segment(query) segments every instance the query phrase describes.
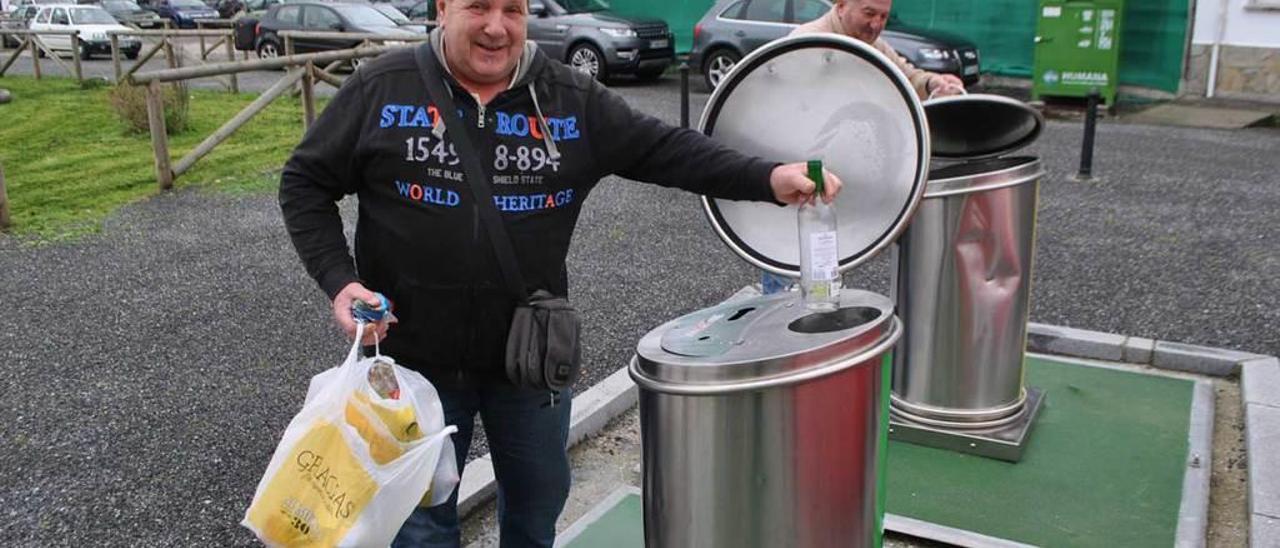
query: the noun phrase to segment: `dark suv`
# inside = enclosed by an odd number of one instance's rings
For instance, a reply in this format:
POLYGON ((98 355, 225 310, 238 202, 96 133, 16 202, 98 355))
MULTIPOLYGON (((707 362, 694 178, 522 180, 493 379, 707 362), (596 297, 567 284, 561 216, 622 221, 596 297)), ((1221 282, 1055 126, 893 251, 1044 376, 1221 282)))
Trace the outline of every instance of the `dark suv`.
MULTIPOLYGON (((690 66, 702 70, 708 88, 712 90, 742 57, 764 44, 787 35, 797 26, 822 16, 831 9, 829 0, 719 0, 695 26, 693 44, 689 61, 690 66)), ((941 32, 905 26, 892 13, 881 37, 896 51, 917 67, 934 72, 952 74, 961 78, 968 87, 980 80, 979 54, 975 45, 962 37, 941 32)))
MULTIPOLYGON (((260 58, 270 58, 284 54, 283 39, 278 32, 289 30, 320 32, 348 32, 410 37, 418 34, 401 28, 392 20, 367 4, 323 2, 296 2, 272 5, 256 26, 255 48, 260 58)), ((310 39, 298 38, 293 40, 295 53, 303 53, 339 49, 353 48, 362 41, 357 39, 310 39)))
POLYGON ((674 60, 674 40, 667 24, 659 19, 627 17, 609 11, 606 5, 597 0, 529 0, 528 37, 553 59, 558 59, 604 82, 616 74, 631 73, 646 81, 659 78, 674 60))

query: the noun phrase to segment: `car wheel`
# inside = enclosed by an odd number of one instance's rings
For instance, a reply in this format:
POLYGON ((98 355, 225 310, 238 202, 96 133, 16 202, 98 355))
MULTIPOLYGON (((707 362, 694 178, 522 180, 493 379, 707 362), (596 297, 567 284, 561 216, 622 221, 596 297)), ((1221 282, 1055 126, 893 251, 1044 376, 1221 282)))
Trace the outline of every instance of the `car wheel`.
POLYGON ((260 59, 272 59, 280 56, 280 46, 272 39, 265 39, 257 46, 257 54, 260 59))
POLYGON ((80 58, 83 60, 90 60, 92 55, 88 48, 81 45, 80 50, 80 58))
POLYGON ((703 72, 706 85, 709 90, 714 90, 719 84, 732 70, 741 59, 741 56, 732 50, 725 49, 721 49, 713 52, 709 55, 704 63, 703 72))
POLYGON ((139 56, 139 50, 135 49, 136 50, 129 50, 125 52, 125 55, 128 60, 136 60, 139 56))
POLYGON ((583 43, 576 46, 570 51, 568 64, 573 68, 583 72, 601 82, 605 82, 607 78, 607 70, 605 65, 603 56, 598 49, 591 45, 583 43))

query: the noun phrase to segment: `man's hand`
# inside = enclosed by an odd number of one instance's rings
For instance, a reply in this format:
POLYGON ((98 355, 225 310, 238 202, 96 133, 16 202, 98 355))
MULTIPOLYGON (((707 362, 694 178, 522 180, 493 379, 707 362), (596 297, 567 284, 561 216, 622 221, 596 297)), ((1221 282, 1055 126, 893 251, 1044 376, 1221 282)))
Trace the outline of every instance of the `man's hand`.
POLYGON ((929 80, 926 86, 929 93, 929 98, 957 95, 965 93, 963 83, 957 76, 950 74, 934 74, 929 80))
MULTIPOLYGON (((807 164, 803 162, 780 165, 774 169, 770 176, 770 184, 776 200, 783 203, 797 205, 812 200, 816 184, 807 177, 807 164)), ((838 177, 824 168, 824 194, 821 198, 826 203, 831 203, 840 191, 842 183, 838 177)))
MULTIPOLYGON (((332 308, 335 321, 344 332, 349 340, 355 337, 356 329, 356 323, 352 314, 352 308, 356 300, 363 301, 367 303, 377 303, 378 299, 375 293, 359 283, 353 282, 345 286, 333 299, 332 308)), ((361 342, 362 345, 371 345, 385 338, 391 322, 384 320, 367 325, 361 342)))

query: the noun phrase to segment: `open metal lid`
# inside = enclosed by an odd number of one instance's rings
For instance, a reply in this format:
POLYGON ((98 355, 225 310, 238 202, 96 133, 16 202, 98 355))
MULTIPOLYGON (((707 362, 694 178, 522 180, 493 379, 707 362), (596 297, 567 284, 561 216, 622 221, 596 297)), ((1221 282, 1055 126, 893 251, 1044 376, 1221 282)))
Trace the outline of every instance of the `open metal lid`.
POLYGON ((1044 121, 1042 114, 1023 102, 1003 96, 983 94, 972 94, 937 98, 925 102, 924 106, 928 119, 933 157, 941 159, 976 159, 1004 155, 1027 146, 1036 140, 1043 129, 1044 121))
MULTIPOLYGON (((930 155, 927 123, 922 105, 904 74, 883 54, 855 39, 831 34, 816 34, 784 38, 761 47, 743 59, 716 89, 703 113, 700 128, 706 134, 738 151, 777 161, 792 162, 819 159, 845 183, 835 203, 839 227, 839 271, 844 272, 864 262, 889 245, 904 230, 925 189, 930 155)), ((785 276, 799 277, 797 209, 766 203, 703 198, 704 208, 715 231, 738 254, 757 267, 785 276)))

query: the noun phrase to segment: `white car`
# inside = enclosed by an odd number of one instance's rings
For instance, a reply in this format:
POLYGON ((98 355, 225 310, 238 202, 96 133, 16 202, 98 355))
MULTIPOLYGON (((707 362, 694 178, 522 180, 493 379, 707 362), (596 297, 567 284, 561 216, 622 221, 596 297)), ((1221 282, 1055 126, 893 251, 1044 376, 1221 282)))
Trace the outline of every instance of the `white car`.
MULTIPOLYGON (((128 31, 133 29, 123 26, 105 10, 99 6, 67 4, 43 5, 29 24, 30 30, 78 30, 81 43, 80 55, 84 59, 88 59, 95 53, 110 55, 110 40, 106 32, 111 31, 128 31)), ((64 34, 41 35, 42 40, 51 50, 72 51, 71 36, 64 34)), ((137 59, 142 44, 138 38, 130 36, 121 36, 118 40, 120 49, 128 59, 137 59)))

